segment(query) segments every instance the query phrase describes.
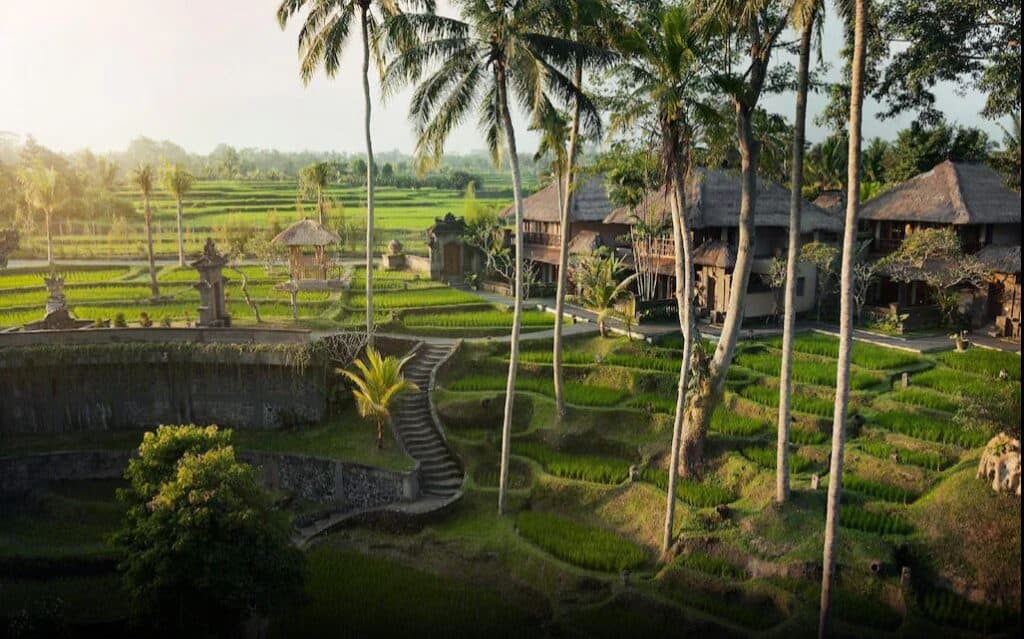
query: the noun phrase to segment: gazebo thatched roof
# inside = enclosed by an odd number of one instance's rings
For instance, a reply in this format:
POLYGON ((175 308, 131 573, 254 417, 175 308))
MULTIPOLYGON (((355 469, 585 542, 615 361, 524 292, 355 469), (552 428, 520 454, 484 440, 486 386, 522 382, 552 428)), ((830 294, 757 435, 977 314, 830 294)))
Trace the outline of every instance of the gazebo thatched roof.
POLYGON ((1021 249, 1020 245, 1008 246, 988 245, 983 248, 974 255, 980 261, 988 268, 997 273, 1016 274, 1021 272, 1021 249))
POLYGON ((298 221, 290 225, 271 240, 272 244, 282 244, 286 246, 314 246, 319 247, 339 243, 340 239, 338 235, 332 231, 323 227, 320 223, 307 218, 298 221))
POLYGON ((1021 223, 1020 195, 1005 187, 999 174, 985 165, 954 162, 946 160, 932 169, 908 180, 863 204, 860 213, 861 219, 952 224, 968 224, 1021 223))

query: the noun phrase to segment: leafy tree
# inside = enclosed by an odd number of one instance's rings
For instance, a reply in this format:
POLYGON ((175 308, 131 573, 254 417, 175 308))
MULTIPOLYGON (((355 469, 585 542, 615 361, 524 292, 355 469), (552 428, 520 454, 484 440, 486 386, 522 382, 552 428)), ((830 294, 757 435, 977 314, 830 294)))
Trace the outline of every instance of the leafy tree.
POLYGON ((119 499, 128 506, 124 523, 111 540, 122 556, 119 565, 131 602, 134 619, 160 636, 231 636, 240 634, 240 623, 252 613, 264 614, 293 602, 302 590, 303 554, 290 543, 291 527, 287 515, 275 509, 258 483, 255 469, 238 461, 230 441, 231 431, 191 426, 163 426, 145 435, 137 457, 131 460, 125 473, 130 487, 119 492, 119 499))
POLYGON ((178 244, 179 266, 185 266, 185 257, 183 235, 183 199, 191 189, 194 181, 194 176, 180 164, 170 164, 165 162, 161 174, 161 182, 164 189, 175 198, 176 206, 177 236, 178 244))
POLYGON ((132 173, 132 182, 138 189, 143 198, 145 227, 146 227, 148 259, 152 298, 157 300, 160 296, 156 273, 152 231, 152 213, 150 200, 153 192, 154 182, 154 173, 150 164, 141 164, 132 173))
POLYGON ((590 255, 579 257, 574 261, 571 276, 578 292, 578 300, 585 307, 596 313, 599 332, 602 337, 606 337, 606 322, 610 316, 617 315, 616 304, 630 296, 629 286, 636 277, 635 273, 619 281, 617 275, 625 270, 625 265, 623 260, 612 255, 602 247, 590 255))
POLYGON ((822 242, 812 242, 802 246, 800 260, 812 265, 816 270, 816 319, 820 321, 823 301, 834 289, 840 258, 840 250, 831 244, 822 242))
POLYGON ((9 257, 18 247, 20 239, 20 234, 17 228, 0 229, 0 269, 6 269, 9 257))
POLYGON ((867 299, 868 293, 871 287, 882 273, 883 264, 876 260, 869 259, 869 250, 872 240, 866 239, 861 242, 857 252, 857 258, 853 268, 854 277, 853 288, 854 317, 857 324, 861 324, 863 309, 867 299))
POLYGON ((850 81, 849 116, 847 131, 849 138, 847 166, 848 171, 845 222, 842 247, 840 302, 840 333, 837 363, 831 448, 829 469, 830 473, 823 544, 823 568, 819 615, 818 639, 826 639, 832 635, 832 591, 838 546, 838 536, 847 416, 849 404, 850 362, 853 340, 853 303, 854 271, 857 249, 857 234, 860 196, 863 101, 865 90, 865 72, 866 34, 868 19, 868 0, 844 0, 840 4, 840 12, 852 30, 852 49, 850 59, 850 81))
POLYGON ((804 180, 808 186, 819 192, 824 190, 841 189, 845 183, 846 171, 846 153, 848 142, 846 136, 833 134, 826 138, 821 142, 811 146, 806 156, 804 175, 804 180))
POLYGON ((1021 190, 1021 119, 1019 114, 1013 117, 1011 126, 1007 128, 1000 125, 1003 131, 1003 148, 994 154, 991 159, 994 166, 1003 176, 1008 187, 1018 192, 1021 190))
POLYGON ((21 186, 24 198, 29 207, 41 212, 44 216, 47 241, 47 262, 52 266, 54 260, 53 255, 52 232, 52 220, 54 213, 66 200, 68 196, 67 186, 53 167, 48 168, 39 163, 35 163, 22 168, 19 174, 19 182, 21 186))
POLYGON ((882 258, 879 269, 895 281, 908 283, 917 280, 925 282, 929 287, 947 325, 954 326, 958 320, 959 293, 958 288, 964 285, 980 286, 989 273, 977 258, 964 252, 959 239, 951 227, 921 229, 907 236, 896 251, 882 258))
POLYGON ((325 193, 330 181, 333 171, 331 165, 325 162, 318 162, 305 166, 300 173, 299 183, 301 192, 307 197, 315 198, 318 215, 318 220, 321 225, 326 225, 326 202, 325 193))
POLYGON ((358 360, 354 362, 359 374, 346 370, 339 371, 355 385, 353 392, 360 416, 375 422, 377 429, 377 449, 383 448, 385 429, 391 425, 391 407, 395 398, 402 392, 419 390, 417 386, 403 377, 401 370, 414 356, 410 355, 400 359, 392 356, 383 357, 375 348, 369 347, 366 352, 366 364, 358 360))
POLYGON ((986 133, 979 129, 948 125, 944 120, 931 127, 916 120, 910 127, 899 132, 895 141, 889 148, 883 159, 886 177, 892 182, 902 182, 928 170, 945 160, 980 163, 987 160, 991 144, 986 133))
POLYGON ((941 82, 957 82, 963 89, 972 88, 988 95, 983 115, 993 118, 1019 113, 1021 106, 1020 80, 1021 58, 1021 4, 1016 0, 890 0, 877 4, 882 26, 887 38, 906 44, 893 52, 874 92, 876 98, 885 99, 890 106, 887 116, 910 110, 919 110, 933 119, 939 117, 933 88, 941 82))
POLYGON ((356 158, 351 161, 350 166, 351 173, 355 175, 367 174, 367 165, 366 161, 361 158, 356 158))
POLYGON ((508 378, 502 433, 502 447, 498 502, 499 514, 505 511, 508 483, 508 463, 524 292, 523 198, 521 169, 510 105, 512 98, 533 111, 541 107, 551 91, 564 100, 579 100, 585 122, 598 120, 597 109, 562 70, 572 61, 595 56, 593 49, 568 38, 550 34, 560 17, 561 5, 543 0, 480 2, 476 0, 458 0, 461 19, 432 15, 399 16, 388 22, 392 42, 406 43, 383 75, 387 92, 409 82, 417 82, 409 112, 417 130, 417 155, 422 167, 436 163, 452 130, 478 108, 478 121, 492 159, 497 163, 504 151, 511 168, 515 217, 515 296, 508 378))

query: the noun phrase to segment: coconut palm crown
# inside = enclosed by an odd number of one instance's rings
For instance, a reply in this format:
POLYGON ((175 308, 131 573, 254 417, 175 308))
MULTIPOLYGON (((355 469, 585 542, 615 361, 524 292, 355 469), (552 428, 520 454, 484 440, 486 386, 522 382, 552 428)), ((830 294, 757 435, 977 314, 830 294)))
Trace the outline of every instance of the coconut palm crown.
POLYGON ((393 356, 382 356, 376 349, 369 347, 366 353, 366 363, 357 359, 354 363, 359 372, 344 370, 339 371, 354 384, 353 394, 360 416, 374 422, 377 427, 377 448, 383 448, 384 429, 391 423, 391 406, 395 398, 402 392, 419 390, 417 386, 404 378, 401 372, 406 363, 412 359, 411 355, 400 359, 393 356))

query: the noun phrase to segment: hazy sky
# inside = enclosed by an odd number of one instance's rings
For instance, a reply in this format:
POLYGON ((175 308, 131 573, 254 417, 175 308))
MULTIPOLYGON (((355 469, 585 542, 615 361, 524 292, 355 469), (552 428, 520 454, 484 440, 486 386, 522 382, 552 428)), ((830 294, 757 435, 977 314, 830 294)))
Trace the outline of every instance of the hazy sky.
MULTIPOLYGON (((88 146, 98 151, 121 149, 137 135, 171 140, 194 152, 207 152, 220 142, 242 147, 355 151, 362 150, 362 103, 357 40, 353 40, 341 74, 332 81, 320 76, 304 88, 297 74, 296 24, 281 32, 273 16, 278 0, 50 0, 46 2, 0 1, 0 131, 34 135, 40 143, 66 152, 88 146)), ((396 95, 383 107, 375 98, 374 133, 376 150, 413 151, 413 134, 406 117, 408 95, 396 95)), ((946 89, 939 103, 952 121, 981 126, 996 134, 996 127, 977 116, 984 100, 978 95, 959 96, 946 89)), ((864 124, 866 136, 889 136, 911 119, 876 121, 870 103, 864 124)), ((461 152, 482 148, 479 135, 468 124, 452 136, 449 151, 461 152)), ((831 18, 826 25, 825 58, 836 61, 843 36, 836 20, 831 18)), ((792 118, 792 96, 770 96, 764 106, 792 118)), ((520 149, 531 150, 536 141, 524 130, 520 149)), ((811 116, 822 106, 822 99, 811 97, 811 116)), ((810 139, 820 139, 822 133, 811 124, 810 139)), ((443 1, 441 11, 451 11, 443 1)))

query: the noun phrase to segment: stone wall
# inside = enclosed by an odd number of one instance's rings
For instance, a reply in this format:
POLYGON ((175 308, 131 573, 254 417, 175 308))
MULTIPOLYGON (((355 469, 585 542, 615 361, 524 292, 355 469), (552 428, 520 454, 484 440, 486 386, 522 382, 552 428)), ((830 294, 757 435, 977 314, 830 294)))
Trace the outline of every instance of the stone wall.
POLYGON ((261 429, 321 421, 326 413, 325 372, 323 364, 296 364, 285 350, 222 346, 194 349, 184 344, 145 344, 95 344, 0 348, 0 433, 52 433, 147 428, 166 423, 216 424, 224 427, 261 429))
MULTIPOLYGON (((332 505, 333 510, 342 511, 367 509, 417 498, 419 494, 418 470, 403 473, 337 460, 298 455, 252 451, 241 451, 238 458, 258 468, 265 488, 279 490, 307 500, 332 505)), ((20 455, 0 458, 0 498, 15 497, 52 481, 121 478, 133 451, 72 451, 20 455)))
POLYGON ((198 343, 238 343, 283 344, 306 343, 310 341, 310 331, 293 329, 231 328, 117 328, 37 331, 19 331, 0 334, 0 347, 11 346, 26 346, 44 344, 94 344, 117 343, 175 343, 179 342, 198 343))

